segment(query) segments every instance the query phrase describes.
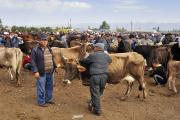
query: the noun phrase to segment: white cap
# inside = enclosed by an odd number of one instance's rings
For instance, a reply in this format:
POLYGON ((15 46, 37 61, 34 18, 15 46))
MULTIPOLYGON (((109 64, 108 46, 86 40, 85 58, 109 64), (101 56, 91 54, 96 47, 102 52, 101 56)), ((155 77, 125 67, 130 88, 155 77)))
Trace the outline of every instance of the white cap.
POLYGON ((4 32, 4 35, 9 35, 9 32, 4 32))

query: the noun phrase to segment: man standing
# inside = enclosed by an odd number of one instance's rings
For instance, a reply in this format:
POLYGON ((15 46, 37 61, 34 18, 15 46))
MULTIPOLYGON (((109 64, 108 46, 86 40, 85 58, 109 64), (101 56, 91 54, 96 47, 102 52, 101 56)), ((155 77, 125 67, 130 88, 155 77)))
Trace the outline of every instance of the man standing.
POLYGON ((48 46, 48 38, 46 34, 45 33, 41 33, 39 36, 39 44, 35 47, 33 49, 31 53, 31 58, 32 70, 36 79, 37 79, 36 83, 37 95, 37 101, 38 105, 43 107, 47 107, 47 104, 45 103, 53 104, 53 73, 55 66, 53 59, 52 51, 48 46))
POLYGON ((112 61, 108 54, 104 53, 104 44, 102 43, 97 43, 93 46, 95 46, 94 51, 95 52, 91 54, 86 58, 80 61, 81 62, 84 64, 86 64, 90 65, 90 76, 91 74, 90 81, 90 86, 91 100, 89 104, 89 110, 95 114, 95 115, 99 115, 101 114, 100 97, 102 95, 105 88, 106 83, 108 79, 108 66, 112 61))

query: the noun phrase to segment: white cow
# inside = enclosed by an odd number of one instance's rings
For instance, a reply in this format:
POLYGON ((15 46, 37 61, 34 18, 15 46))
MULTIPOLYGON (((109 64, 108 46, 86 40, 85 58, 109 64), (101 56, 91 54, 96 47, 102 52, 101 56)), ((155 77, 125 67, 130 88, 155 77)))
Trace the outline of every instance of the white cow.
POLYGON ((4 68, 4 67, 8 68, 8 72, 9 72, 11 79, 12 80, 13 80, 13 76, 11 71, 13 71, 15 74, 16 78, 16 82, 18 86, 20 86, 20 82, 19 77, 20 71, 22 64, 22 62, 23 54, 19 48, 6 48, 2 47, 4 48, 0 48, 0 67, 4 68))

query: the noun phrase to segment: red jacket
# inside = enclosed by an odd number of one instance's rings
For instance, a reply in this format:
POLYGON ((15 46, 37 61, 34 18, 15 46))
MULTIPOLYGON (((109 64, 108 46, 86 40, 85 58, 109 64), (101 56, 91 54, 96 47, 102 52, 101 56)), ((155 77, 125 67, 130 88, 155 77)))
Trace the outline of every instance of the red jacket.
POLYGON ((30 58, 31 60, 30 55, 26 55, 23 60, 23 66, 28 63, 30 63, 30 58))

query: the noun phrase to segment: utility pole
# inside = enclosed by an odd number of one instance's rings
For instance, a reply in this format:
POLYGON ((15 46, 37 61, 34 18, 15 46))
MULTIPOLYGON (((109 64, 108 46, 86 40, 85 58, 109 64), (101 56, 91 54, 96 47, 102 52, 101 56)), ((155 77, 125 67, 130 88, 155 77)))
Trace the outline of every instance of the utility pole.
POLYGON ((133 24, 131 19, 131 31, 132 33, 133 24))
POLYGON ((67 27, 69 28, 70 27, 69 22, 68 20, 68 24, 67 27))
POLYGON ((70 30, 72 28, 71 23, 71 18, 70 21, 70 30))

